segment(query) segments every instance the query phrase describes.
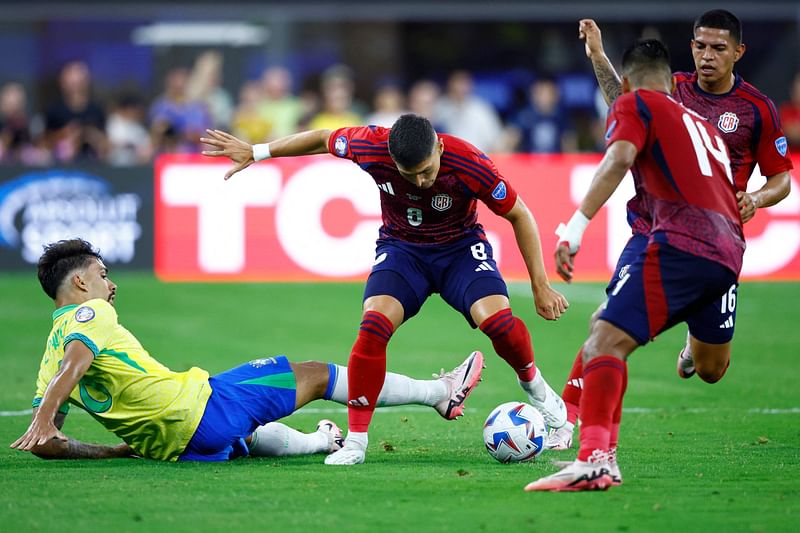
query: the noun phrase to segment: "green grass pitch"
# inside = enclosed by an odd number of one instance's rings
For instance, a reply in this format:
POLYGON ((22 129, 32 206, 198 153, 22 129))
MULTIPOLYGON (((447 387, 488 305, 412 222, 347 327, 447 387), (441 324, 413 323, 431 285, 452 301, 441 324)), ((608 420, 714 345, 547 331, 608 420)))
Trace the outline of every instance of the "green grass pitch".
MULTIPOLYGON (((5 531, 58 530, 125 531, 129 530, 386 531, 708 531, 791 531, 800 517, 800 397, 797 363, 800 352, 800 284, 747 282, 741 285, 733 363, 723 382, 713 385, 678 379, 673 365, 686 328, 677 327, 631 357, 619 456, 625 484, 606 493, 524 494, 525 483, 556 470, 550 459, 573 459, 574 451, 546 452, 533 464, 500 465, 489 458, 480 440, 485 415, 500 402, 524 399, 509 368, 493 354, 488 340, 436 297, 395 334, 389 348, 388 369, 421 378, 459 363, 471 350, 480 349, 488 356, 483 381, 469 400, 465 418, 447 423, 433 411, 421 407, 388 409, 375 414, 366 464, 346 469, 323 466, 323 456, 276 459, 245 459, 222 464, 167 464, 144 460, 45 461, 7 447, 27 426, 31 417, 14 413, 28 408, 53 306, 38 287, 34 275, 4 274, 0 281, 0 356, 3 366, 0 399, 0 529, 5 531)), ((121 320, 156 358, 177 371, 196 365, 216 373, 258 356, 286 353, 294 361, 315 359, 346 363, 360 317, 361 284, 161 284, 147 274, 111 274, 120 287, 116 304, 121 320)), ((588 318, 603 296, 600 284, 557 285, 572 302, 568 314, 557 323, 548 323, 534 314, 527 285, 512 285, 512 307, 531 329, 538 364, 555 389, 560 390, 577 350, 586 335, 588 318)), ((317 402, 289 418, 287 424, 309 432, 323 416, 346 425, 346 412, 337 403, 317 402)), ((116 438, 74 407, 64 428, 67 434, 89 442, 115 443, 116 438)))

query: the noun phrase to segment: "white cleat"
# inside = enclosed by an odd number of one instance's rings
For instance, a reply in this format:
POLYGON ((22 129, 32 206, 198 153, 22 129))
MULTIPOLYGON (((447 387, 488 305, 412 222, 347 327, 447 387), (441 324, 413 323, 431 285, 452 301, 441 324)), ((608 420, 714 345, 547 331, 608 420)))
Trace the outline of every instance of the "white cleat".
POLYGON ((609 473, 611 477, 612 481, 612 486, 618 486, 622 484, 622 479, 621 472, 618 465, 616 458, 616 454, 617 448, 615 447, 610 449, 608 453, 609 473))
POLYGON ((365 451, 359 447, 350 445, 345 441, 345 445, 339 450, 327 456, 323 462, 327 465, 342 465, 346 466, 364 463, 365 457, 365 451))
POLYGON ((525 491, 552 491, 556 492, 569 491, 606 490, 613 484, 608 461, 608 453, 596 449, 587 461, 576 460, 560 471, 531 483, 524 488, 525 491))
POLYGON ((562 427, 555 429, 551 429, 549 432, 547 441, 544 449, 555 450, 566 450, 572 447, 573 440, 574 424, 567 422, 562 427))
POLYGON ((677 372, 680 377, 684 379, 690 379, 696 372, 693 359, 691 355, 686 353, 686 348, 683 348, 678 356, 677 363, 677 372))
POLYGON ((333 421, 326 419, 322 419, 317 423, 316 431, 324 433, 328 437, 329 447, 327 451, 329 453, 333 453, 341 450, 344 445, 344 440, 341 429, 333 421))
POLYGON ((444 418, 448 420, 455 419, 463 415, 464 403, 481 378, 481 374, 484 367, 484 358, 481 352, 475 350, 463 363, 451 371, 445 373, 443 369, 440 374, 433 374, 448 387, 449 394, 439 402, 432 407, 444 418))
POLYGON ((564 402, 560 396, 554 391, 544 379, 540 371, 537 371, 537 375, 534 381, 534 385, 537 390, 535 396, 533 392, 528 392, 528 396, 530 403, 540 411, 549 429, 557 429, 563 427, 567 421, 567 410, 564 402))

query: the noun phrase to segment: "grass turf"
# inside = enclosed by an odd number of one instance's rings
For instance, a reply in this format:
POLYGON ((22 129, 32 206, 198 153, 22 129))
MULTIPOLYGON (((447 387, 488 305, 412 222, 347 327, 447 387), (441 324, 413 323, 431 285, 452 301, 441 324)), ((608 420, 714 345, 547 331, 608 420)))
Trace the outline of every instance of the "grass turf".
MULTIPOLYGON (((797 306, 800 283, 745 283, 741 286, 733 364, 722 382, 712 385, 677 379, 673 363, 686 331, 679 326, 631 357, 619 458, 625 484, 606 493, 524 494, 525 483, 556 470, 549 459, 572 459, 575 451, 546 452, 533 464, 500 465, 489 458, 481 444, 481 428, 484 418, 497 403, 524 398, 507 366, 493 354, 488 340, 436 297, 396 333, 389 348, 389 369, 421 378, 459 363, 473 348, 488 355, 484 380, 470 399, 464 419, 445 423, 435 412, 416 407, 383 410, 374 417, 367 463, 353 468, 325 467, 320 456, 273 459, 246 459, 220 464, 167 464, 143 460, 44 461, 6 447, 28 427, 30 415, 0 416, 0 518, 4 530, 64 529, 189 531, 255 528, 277 531, 488 531, 513 528, 524 531, 790 531, 800 515, 799 395, 794 369, 800 341, 797 306)), ((196 365, 216 373, 258 356, 286 353, 294 361, 317 359, 345 363, 360 319, 360 284, 162 284, 145 274, 120 274, 117 307, 121 321, 155 357, 177 371, 196 365)), ((5 275, 0 282, 5 304, 0 311, 0 355, 5 366, 0 391, 0 412, 28 409, 53 306, 30 275, 5 275)), ((573 303, 567 315, 555 324, 536 318, 526 286, 512 285, 512 306, 530 327, 539 365, 554 388, 559 391, 586 332, 587 318, 602 298, 601 285, 559 286, 573 303)), ((74 407, 64 428, 67 434, 86 442, 116 443, 116 438, 74 407)), ((309 432, 323 416, 346 425, 345 411, 335 404, 317 402, 287 419, 289 425, 309 432)))

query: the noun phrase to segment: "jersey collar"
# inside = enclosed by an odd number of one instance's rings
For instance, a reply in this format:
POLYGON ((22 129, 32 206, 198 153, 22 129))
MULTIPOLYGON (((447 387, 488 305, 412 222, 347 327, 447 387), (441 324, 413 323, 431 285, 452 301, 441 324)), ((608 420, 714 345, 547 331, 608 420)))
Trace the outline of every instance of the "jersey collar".
POLYGON ((53 312, 52 318, 54 321, 59 317, 73 309, 79 306, 76 304, 70 304, 57 309, 53 312))
POLYGON ((731 88, 728 92, 719 94, 715 94, 707 92, 702 89, 699 84, 699 77, 695 71, 694 85, 696 90, 703 95, 714 98, 722 98, 728 96, 737 90, 742 81, 741 77, 738 73, 734 71, 734 82, 731 88))

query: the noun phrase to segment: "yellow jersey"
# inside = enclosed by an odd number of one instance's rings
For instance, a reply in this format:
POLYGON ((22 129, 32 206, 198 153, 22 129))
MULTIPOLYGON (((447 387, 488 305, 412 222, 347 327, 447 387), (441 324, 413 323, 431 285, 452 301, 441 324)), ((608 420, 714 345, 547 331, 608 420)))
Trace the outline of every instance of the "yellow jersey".
MULTIPOLYGON (((133 334, 119 324, 115 308, 104 299, 92 299, 80 305, 68 305, 53 312, 53 325, 40 366, 33 406, 38 407, 50 382, 61 366, 66 345, 73 341, 80 341, 94 353, 94 360, 77 386, 70 394, 69 402, 87 411, 107 429, 122 439, 140 456, 161 460, 175 461, 184 450, 198 427, 211 391, 207 371, 194 367, 185 372, 173 372, 150 356, 133 334)), ((60 407, 60 412, 68 412, 67 404, 60 407)))

